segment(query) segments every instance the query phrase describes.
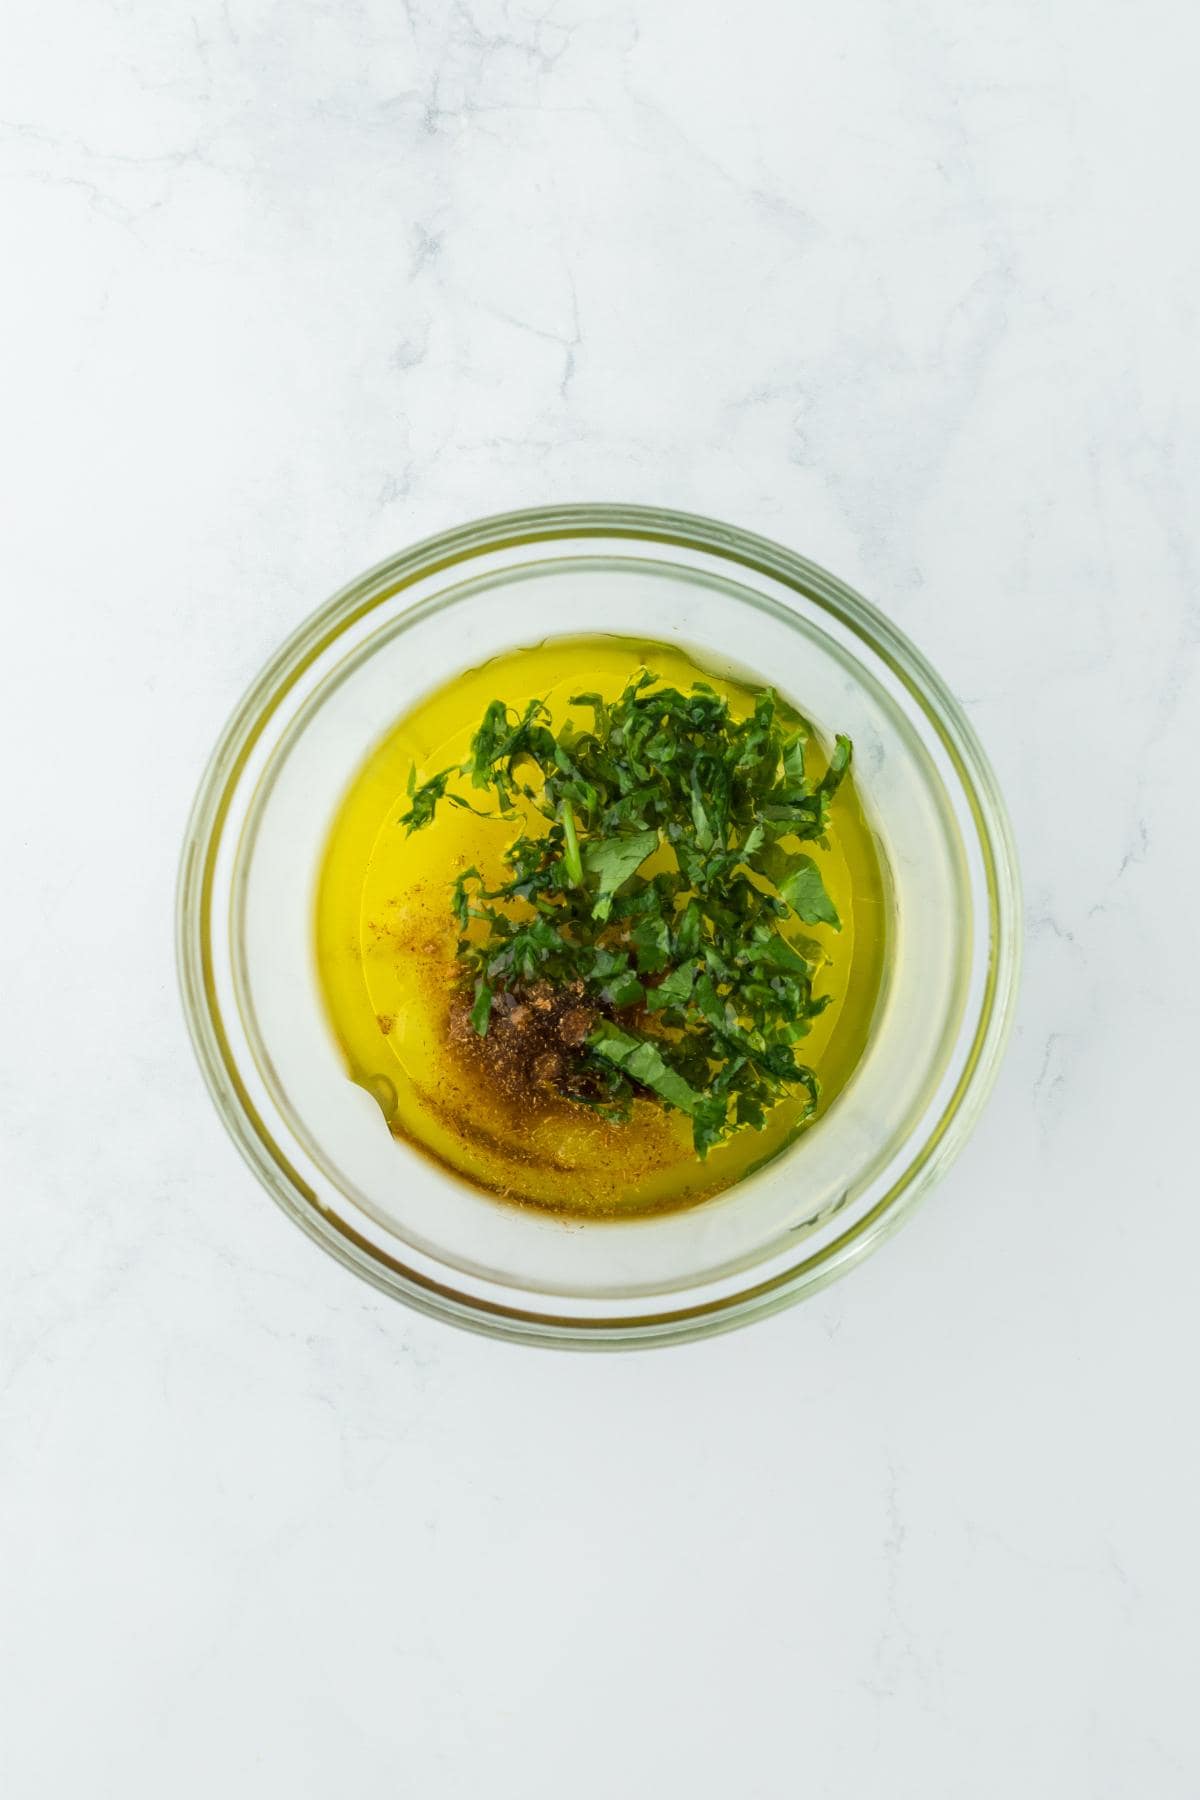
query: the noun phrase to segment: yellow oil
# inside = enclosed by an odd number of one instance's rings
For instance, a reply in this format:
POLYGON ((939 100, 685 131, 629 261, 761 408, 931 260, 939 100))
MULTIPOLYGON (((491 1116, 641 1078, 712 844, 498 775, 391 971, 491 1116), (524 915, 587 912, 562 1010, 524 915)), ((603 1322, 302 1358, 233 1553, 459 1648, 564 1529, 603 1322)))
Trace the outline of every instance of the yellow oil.
MULTIPOLYGON (((474 865, 496 886, 515 826, 444 806, 431 826, 410 836, 397 822, 407 806, 406 783, 414 762, 421 778, 462 761, 488 702, 499 697, 518 710, 536 695, 548 703, 556 729, 567 715, 590 727, 591 713, 570 709, 570 694, 591 690, 614 700, 642 664, 681 690, 705 680, 725 697, 738 718, 753 710, 754 688, 700 666, 676 648, 615 638, 560 639, 507 653, 446 683, 400 720, 357 773, 332 823, 319 876, 316 915, 317 966, 329 1019, 352 1079, 374 1095, 391 1130, 477 1186, 503 1199, 573 1216, 622 1217, 667 1211, 711 1197, 783 1149, 804 1128, 802 1095, 778 1102, 760 1133, 746 1128, 700 1161, 692 1150, 690 1121, 647 1100, 635 1102, 632 1121, 620 1126, 552 1093, 516 1100, 488 1080, 486 1062, 452 1025, 457 928, 449 910, 450 883, 461 869, 474 865)), ((843 928, 803 927, 829 956, 813 988, 833 997, 796 1053, 819 1074, 822 1090, 818 1115, 835 1102, 863 1053, 876 1005, 886 949, 887 912, 882 861, 852 780, 846 780, 835 798, 829 848, 812 848, 843 928)), ((823 768, 822 733, 817 727, 810 750, 814 774, 823 768)))

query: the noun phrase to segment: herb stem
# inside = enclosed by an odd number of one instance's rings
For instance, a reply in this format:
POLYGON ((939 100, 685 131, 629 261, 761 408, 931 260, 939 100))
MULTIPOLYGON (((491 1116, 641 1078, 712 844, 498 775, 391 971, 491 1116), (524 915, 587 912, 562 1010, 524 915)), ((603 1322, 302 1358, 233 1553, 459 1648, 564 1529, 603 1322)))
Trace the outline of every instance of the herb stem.
POLYGON ((564 854, 567 870, 573 885, 579 888, 583 888, 583 869, 578 840, 574 812, 569 800, 563 799, 561 806, 561 815, 564 833, 564 854))

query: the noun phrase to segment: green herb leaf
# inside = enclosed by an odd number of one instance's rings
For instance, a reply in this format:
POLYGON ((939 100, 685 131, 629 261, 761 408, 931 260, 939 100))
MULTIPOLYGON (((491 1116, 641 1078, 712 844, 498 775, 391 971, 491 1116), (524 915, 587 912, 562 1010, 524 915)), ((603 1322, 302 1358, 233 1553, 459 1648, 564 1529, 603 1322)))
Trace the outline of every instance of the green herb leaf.
POLYGON ((652 917, 643 920, 631 933, 630 940, 634 948, 638 968, 641 973, 653 973, 668 966, 670 955, 670 932, 666 921, 660 917, 652 917))
POLYGON ((591 840, 583 847, 583 863, 587 870, 598 878, 598 905, 593 910, 594 916, 608 917, 609 907, 600 908, 599 903, 615 893, 638 869, 659 845, 658 830, 638 832, 591 840))
POLYGON ((659 1050, 647 1040, 636 1039, 606 1023, 590 1036, 589 1043, 596 1053, 619 1066, 630 1079, 649 1088, 674 1107, 689 1113, 699 1104, 701 1097, 667 1062, 659 1050))
POLYGON ((835 739, 835 747, 826 772, 819 785, 821 791, 830 798, 837 790, 849 769, 852 761, 852 741, 840 733, 835 739))
POLYGON ((778 885, 779 895, 804 923, 825 923, 840 931, 841 921, 825 889, 820 872, 815 862, 810 856, 801 854, 794 861, 790 871, 778 885))
POLYGON ((684 963, 677 967, 647 995, 647 1007, 655 1012, 670 1008, 685 1008, 691 998, 695 976, 694 964, 684 963))
POLYGON ((761 947, 753 952, 756 960, 772 967, 807 978, 823 957, 818 954, 814 962, 790 942, 779 935, 771 936, 761 947))
POLYGON ((643 985, 630 970, 618 975, 601 991, 603 999, 617 1012, 641 1003, 645 997, 646 990, 643 985))
POLYGON ((400 817, 399 823, 406 826, 408 834, 429 824, 435 815, 438 802, 445 797, 448 782, 454 771, 442 771, 421 785, 417 785, 415 764, 410 770, 407 787, 411 802, 409 810, 400 817))
POLYGON ((802 795, 807 793, 805 755, 807 732, 801 728, 785 744, 782 757, 784 780, 786 785, 794 792, 802 795))
POLYGON ((488 1028, 493 999, 493 991, 487 981, 482 979, 477 982, 474 1002, 470 1015, 471 1024, 479 1036, 486 1036, 488 1028))

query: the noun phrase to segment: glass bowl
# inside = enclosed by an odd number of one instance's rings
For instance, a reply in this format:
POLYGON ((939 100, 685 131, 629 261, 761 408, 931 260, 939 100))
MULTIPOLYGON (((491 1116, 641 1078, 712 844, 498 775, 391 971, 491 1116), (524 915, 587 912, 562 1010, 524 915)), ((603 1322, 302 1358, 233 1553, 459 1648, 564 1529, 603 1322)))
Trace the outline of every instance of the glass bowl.
POLYGON ((813 1291, 855 1264, 902 1220, 967 1137, 994 1078, 1013 1012, 1020 951, 1019 884, 1011 835, 992 772, 968 723, 932 668, 883 615, 830 574, 772 542, 703 518, 644 508, 585 504, 498 516, 431 539, 374 568, 330 599, 278 652, 234 713, 205 772, 186 834, 178 898, 178 958, 185 1009, 203 1074, 233 1140, 281 1207, 330 1253, 377 1286, 436 1316, 500 1336, 563 1345, 635 1346, 700 1335, 750 1320, 813 1291), (454 674, 518 646, 596 633, 681 645, 701 663, 772 683, 820 727, 844 730, 855 742, 855 781, 882 848, 892 899, 887 965, 870 1040, 854 1075, 827 1112, 786 1151, 727 1191, 687 1210, 628 1221, 565 1219, 505 1203, 469 1186, 389 1133, 376 1101, 349 1080, 318 994, 313 938, 314 881, 330 821, 351 777, 398 716, 454 674))

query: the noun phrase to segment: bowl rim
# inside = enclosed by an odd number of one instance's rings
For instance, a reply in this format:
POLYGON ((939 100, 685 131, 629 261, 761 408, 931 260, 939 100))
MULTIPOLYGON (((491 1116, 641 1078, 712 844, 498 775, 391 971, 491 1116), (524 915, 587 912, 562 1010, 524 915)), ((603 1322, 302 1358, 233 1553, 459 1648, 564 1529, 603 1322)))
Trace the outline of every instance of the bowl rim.
POLYGON ((996 1077, 1015 1014, 1023 937, 1020 880, 1012 830, 998 784, 978 737, 940 675, 883 612, 823 567, 758 534, 698 515, 649 506, 584 502, 495 514, 420 540, 355 577, 305 619, 269 659, 231 714, 205 767, 185 829, 176 894, 176 961, 184 1014, 204 1081, 237 1148, 276 1202, 308 1235, 353 1272, 425 1313, 492 1336, 563 1347, 629 1348, 693 1339, 744 1324, 810 1295, 853 1267, 894 1231, 948 1166, 975 1126, 996 1077), (563 1317, 546 1310, 469 1298, 381 1252, 344 1219, 331 1217, 268 1131, 243 1083, 222 1024, 213 981, 212 879, 221 837, 241 772, 278 704, 313 663, 346 629, 414 583, 482 556, 532 544, 588 538, 638 540, 717 556, 780 583, 829 613, 872 649, 902 684, 940 741, 960 781, 978 837, 985 873, 989 954, 980 1014, 959 1080, 926 1144, 870 1209, 830 1242, 772 1277, 703 1303, 676 1305, 636 1319, 563 1317))

